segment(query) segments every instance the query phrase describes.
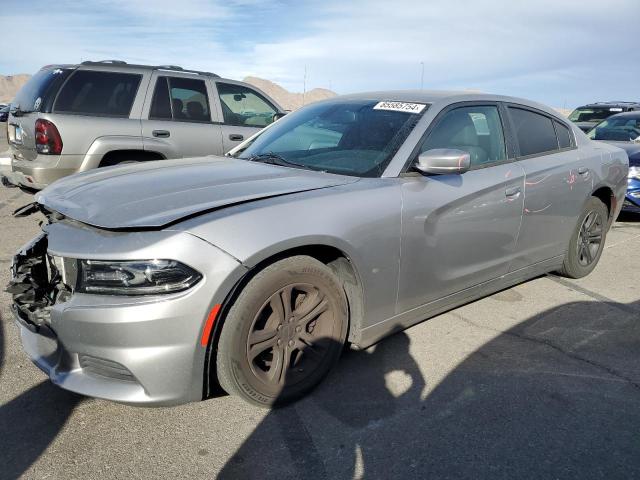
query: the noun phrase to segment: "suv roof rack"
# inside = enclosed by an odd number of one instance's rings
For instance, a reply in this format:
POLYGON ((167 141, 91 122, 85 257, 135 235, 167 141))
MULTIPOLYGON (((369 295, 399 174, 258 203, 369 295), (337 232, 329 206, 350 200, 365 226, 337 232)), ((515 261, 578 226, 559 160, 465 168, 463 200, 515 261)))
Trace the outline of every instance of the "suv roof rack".
POLYGON ((640 102, 630 101, 602 101, 600 102, 596 102, 592 104, 595 105, 608 105, 612 104, 623 105, 636 105, 640 103, 640 102))
POLYGON ((214 73, 210 72, 201 71, 186 69, 176 65, 150 65, 130 64, 121 60, 104 60, 100 61, 85 61, 81 63, 81 65, 92 66, 96 66, 113 65, 135 69, 164 70, 175 71, 219 78, 220 76, 214 73))

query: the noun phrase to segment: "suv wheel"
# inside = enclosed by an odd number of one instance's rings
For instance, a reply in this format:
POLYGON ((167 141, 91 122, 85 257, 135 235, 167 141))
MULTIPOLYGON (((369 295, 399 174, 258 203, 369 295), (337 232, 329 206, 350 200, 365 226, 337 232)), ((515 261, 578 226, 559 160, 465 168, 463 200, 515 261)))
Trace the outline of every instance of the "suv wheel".
POLYGON ((324 264, 308 256, 295 256, 274 263, 259 273, 246 285, 229 311, 219 340, 217 356, 217 373, 220 384, 228 393, 239 395, 250 402, 263 407, 286 404, 304 395, 318 384, 338 360, 346 339, 348 323, 347 303, 345 293, 334 273, 324 264))
POLYGON ((568 250, 560 273, 565 276, 578 279, 587 275, 596 267, 604 248, 608 224, 608 210, 605 204, 599 199, 591 196, 578 220, 576 228, 571 238, 568 250))

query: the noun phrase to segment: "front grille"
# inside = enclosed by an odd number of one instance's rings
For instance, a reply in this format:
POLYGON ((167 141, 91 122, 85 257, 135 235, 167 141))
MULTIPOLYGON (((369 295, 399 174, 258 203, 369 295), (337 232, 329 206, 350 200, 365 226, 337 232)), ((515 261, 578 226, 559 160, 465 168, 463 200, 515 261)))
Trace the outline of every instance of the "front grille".
POLYGON ((12 267, 12 278, 6 290, 13 296, 13 308, 21 320, 37 331, 41 326, 50 324, 51 310, 56 303, 66 301, 71 294, 70 289, 62 282, 62 278, 55 264, 47 255, 47 247, 48 243, 46 234, 42 233, 21 249, 14 257, 12 267))
POLYGON ((131 381, 135 381, 133 374, 124 366, 116 362, 84 354, 79 354, 79 362, 81 367, 86 373, 103 377, 111 378, 119 380, 131 381))

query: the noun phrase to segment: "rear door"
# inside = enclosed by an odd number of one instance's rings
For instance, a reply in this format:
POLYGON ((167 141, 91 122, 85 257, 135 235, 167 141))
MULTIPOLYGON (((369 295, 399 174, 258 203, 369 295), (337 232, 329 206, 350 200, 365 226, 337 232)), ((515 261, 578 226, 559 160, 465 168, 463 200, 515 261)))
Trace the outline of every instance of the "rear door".
POLYGON ((512 105, 506 107, 511 127, 518 151, 518 163, 525 172, 525 196, 522 225, 517 246, 517 256, 511 267, 511 271, 560 256, 564 254, 580 213, 586 200, 590 194, 593 174, 587 167, 590 163, 587 158, 580 158, 573 134, 566 123, 544 112, 520 105, 512 105))
POLYGON ((274 115, 280 111, 271 100, 256 90, 245 85, 227 81, 215 81, 217 92, 217 103, 220 115, 223 120, 222 132, 224 151, 227 152, 252 135, 273 122, 274 115))
POLYGON ((403 187, 402 235, 398 314, 506 274, 514 255, 522 215, 524 182, 523 171, 514 161, 503 132, 503 122, 498 103, 483 103, 463 106, 454 106, 439 115, 433 122, 433 127, 420 147, 418 153, 439 148, 452 148, 468 152, 471 157, 471 170, 461 174, 423 176, 419 175, 407 177, 403 187))
POLYGON ((156 71, 153 75, 143 111, 142 130, 145 150, 156 152, 168 158, 176 158, 223 154, 220 123, 217 110, 213 108, 212 93, 208 82, 202 76, 164 71, 156 71))

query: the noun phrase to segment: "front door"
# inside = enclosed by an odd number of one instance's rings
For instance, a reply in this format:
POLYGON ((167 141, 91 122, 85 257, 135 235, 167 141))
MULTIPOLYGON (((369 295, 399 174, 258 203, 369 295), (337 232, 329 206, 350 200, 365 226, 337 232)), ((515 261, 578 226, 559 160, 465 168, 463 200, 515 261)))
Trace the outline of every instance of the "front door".
POLYGON ((439 148, 451 148, 466 151, 471 155, 471 169, 463 174, 406 177, 402 192, 403 199, 400 279, 397 314, 506 274, 513 258, 522 215, 524 184, 524 174, 522 168, 510 159, 506 149, 500 112, 497 105, 483 104, 453 108, 441 115, 420 148, 421 152, 439 148))
POLYGON ((177 158, 224 154, 221 136, 221 128, 215 109, 211 110, 212 96, 204 79, 192 75, 186 76, 165 72, 155 72, 150 87, 143 115, 142 125, 144 148, 161 154, 167 158, 177 158))
POLYGON ((266 126, 273 122, 274 116, 278 111, 275 106, 257 91, 244 85, 228 82, 217 81, 216 85, 223 122, 222 133, 225 153, 266 126))

